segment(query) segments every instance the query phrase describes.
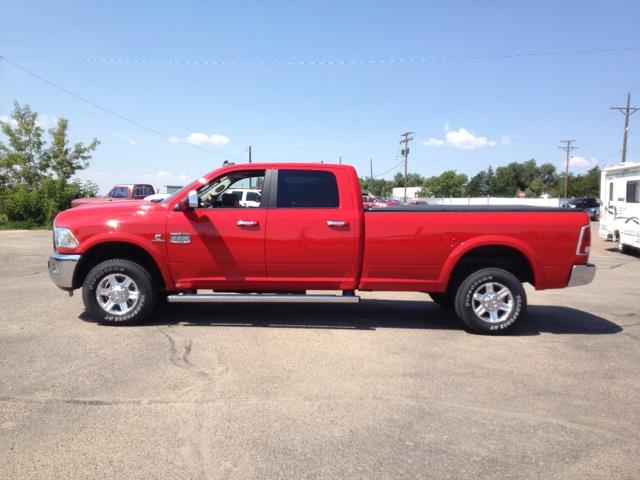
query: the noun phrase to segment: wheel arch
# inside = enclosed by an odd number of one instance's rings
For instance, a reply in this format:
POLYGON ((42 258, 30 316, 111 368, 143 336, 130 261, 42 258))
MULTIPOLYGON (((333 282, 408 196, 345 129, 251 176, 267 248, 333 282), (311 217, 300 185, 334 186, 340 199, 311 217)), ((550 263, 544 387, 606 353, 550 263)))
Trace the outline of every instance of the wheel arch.
POLYGON ((149 252, 140 246, 126 241, 109 241, 95 244, 83 252, 75 272, 73 280, 73 289, 81 288, 89 271, 96 265, 101 262, 106 260, 120 258, 134 261, 147 269, 151 275, 155 283, 159 289, 166 289, 170 280, 167 276, 168 272, 164 272, 156 258, 149 252))
POLYGON ((454 251, 445 264, 442 275, 441 282, 446 291, 452 281, 458 281, 469 273, 485 268, 502 268, 512 273, 522 282, 529 282, 534 286, 543 283, 543 269, 539 264, 533 251, 525 244, 511 240, 486 238, 465 245, 461 245, 454 251))

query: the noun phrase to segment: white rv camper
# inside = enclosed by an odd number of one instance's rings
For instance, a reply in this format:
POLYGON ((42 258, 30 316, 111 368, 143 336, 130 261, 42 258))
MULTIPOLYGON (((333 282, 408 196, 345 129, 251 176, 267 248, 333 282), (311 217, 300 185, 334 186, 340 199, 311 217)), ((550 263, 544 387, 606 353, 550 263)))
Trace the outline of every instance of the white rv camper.
POLYGON ((632 163, 628 162, 603 169, 601 175, 601 198, 602 202, 599 232, 604 239, 617 241, 619 251, 624 251, 629 247, 640 248, 640 163, 632 163))

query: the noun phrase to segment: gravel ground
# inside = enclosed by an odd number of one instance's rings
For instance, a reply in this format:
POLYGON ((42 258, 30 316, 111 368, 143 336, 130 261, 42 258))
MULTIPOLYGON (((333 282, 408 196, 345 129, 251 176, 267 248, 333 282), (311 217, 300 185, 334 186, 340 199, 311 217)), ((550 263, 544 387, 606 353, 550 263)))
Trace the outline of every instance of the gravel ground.
POLYGON ((538 478, 553 479, 640 478, 640 256, 616 254, 612 244, 600 241, 595 223, 592 260, 599 268, 595 282, 589 286, 545 292, 528 291, 530 307, 528 319, 510 336, 489 337, 467 334, 452 315, 419 294, 367 294, 360 305, 252 305, 166 306, 144 327, 106 327, 93 323, 83 312, 80 294, 70 298, 50 282, 45 265, 51 249, 51 232, 0 232, 0 478, 218 479, 325 478, 372 479, 407 478, 453 479, 538 478))

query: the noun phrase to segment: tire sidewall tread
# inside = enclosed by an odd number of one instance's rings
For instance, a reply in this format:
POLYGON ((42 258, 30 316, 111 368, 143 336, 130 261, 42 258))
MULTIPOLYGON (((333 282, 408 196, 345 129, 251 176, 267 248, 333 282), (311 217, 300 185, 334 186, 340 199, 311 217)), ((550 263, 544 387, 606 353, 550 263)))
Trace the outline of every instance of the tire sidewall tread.
POLYGON ((517 277, 508 271, 498 268, 485 268, 472 273, 461 283, 457 291, 454 304, 456 313, 458 317, 468 329, 475 333, 488 334, 500 334, 506 332, 523 319, 526 313, 527 301, 525 291, 517 277), (504 284, 512 293, 514 304, 514 308, 505 321, 498 323, 485 322, 478 317, 473 310, 472 297, 475 290, 481 285, 490 281, 504 284))
POLYGON ((85 307, 93 318, 101 323, 111 325, 129 325, 141 323, 150 314, 154 307, 157 299, 157 295, 151 274, 143 267, 137 263, 126 259, 111 259, 102 262, 93 267, 86 276, 83 286, 83 300, 85 307), (139 291, 139 298, 135 308, 124 316, 110 315, 101 308, 97 301, 95 293, 97 286, 105 276, 114 273, 119 273, 128 275, 135 281, 139 291))

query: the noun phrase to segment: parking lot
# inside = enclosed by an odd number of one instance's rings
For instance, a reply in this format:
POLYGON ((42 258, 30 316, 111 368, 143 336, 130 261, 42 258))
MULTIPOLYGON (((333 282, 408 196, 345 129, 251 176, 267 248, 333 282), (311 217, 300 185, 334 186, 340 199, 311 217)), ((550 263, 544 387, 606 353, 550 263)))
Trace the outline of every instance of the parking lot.
POLYGON ((511 336, 489 337, 465 333, 455 318, 420 294, 364 294, 360 305, 169 305, 158 311, 149 325, 133 327, 104 327, 86 318, 78 291, 71 299, 50 282, 45 265, 51 250, 51 232, 0 232, 0 478, 229 479, 314 478, 383 479, 396 478, 543 478, 547 479, 640 478, 640 256, 617 254, 612 243, 601 242, 594 222, 592 261, 599 266, 595 282, 585 287, 538 292, 529 287, 529 317, 511 336))

